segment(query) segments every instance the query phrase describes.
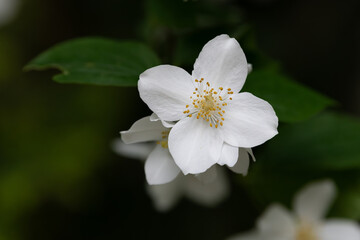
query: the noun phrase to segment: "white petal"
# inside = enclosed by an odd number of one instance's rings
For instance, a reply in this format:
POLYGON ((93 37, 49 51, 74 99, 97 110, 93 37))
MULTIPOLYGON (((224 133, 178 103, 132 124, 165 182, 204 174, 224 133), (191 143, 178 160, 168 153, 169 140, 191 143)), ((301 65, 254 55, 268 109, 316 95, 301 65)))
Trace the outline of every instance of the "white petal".
POLYGON ((149 69, 142 73, 138 83, 138 87, 141 99, 147 104, 150 109, 160 117, 160 119, 167 121, 175 121, 184 117, 183 111, 186 109, 186 105, 189 104, 190 98, 194 89, 191 75, 181 68, 169 65, 161 65, 149 69))
POLYGON ((293 216, 283 207, 277 204, 274 204, 270 206, 260 218, 257 223, 258 228, 263 235, 273 236, 277 236, 277 239, 292 239, 293 236, 295 236, 295 224, 293 216))
POLYGON ((225 142, 231 145, 241 147, 248 148, 256 146, 261 144, 275 136, 277 133, 278 119, 273 109, 269 103, 249 93, 240 93, 233 96, 232 101, 228 101, 227 111, 224 115, 225 120, 224 125, 220 128, 223 132, 225 142))
POLYGON ((335 196, 336 191, 335 186, 333 182, 329 180, 312 183, 306 186, 296 194, 294 201, 294 209, 300 218, 306 221, 317 222, 322 219, 325 215, 327 211, 335 196))
POLYGON ((201 182, 197 178, 192 175, 186 175, 185 178, 184 192, 188 198, 200 204, 207 206, 214 206, 221 202, 228 196, 230 192, 228 180, 224 171, 224 169, 217 167, 217 176, 213 181, 206 183, 201 182))
POLYGON ((152 199, 154 206, 157 210, 162 212, 167 211, 174 207, 174 206, 180 199, 183 193, 182 186, 183 186, 184 176, 178 176, 175 180, 169 183, 160 185, 148 185, 147 184, 146 189, 148 193, 152 199))
POLYGON ((145 143, 125 144, 121 139, 117 139, 112 142, 111 146, 113 151, 121 156, 122 156, 134 159, 138 159, 143 161, 147 160, 146 159, 153 150, 155 147, 155 143, 145 143))
POLYGON ((233 236, 227 239, 228 240, 265 240, 258 232, 254 231, 246 233, 241 233, 233 236))
POLYGON ((250 162, 249 155, 247 149, 242 148, 238 148, 238 159, 236 163, 233 167, 230 167, 230 169, 236 173, 241 174, 245 176, 247 175, 250 162))
POLYGON ((161 145, 157 145, 151 153, 145 163, 145 173, 147 181, 150 185, 161 184, 167 183, 173 180, 179 174, 180 170, 175 163, 172 158, 167 148, 163 148, 161 145))
POLYGON ((169 130, 166 128, 159 122, 150 121, 150 116, 142 118, 134 123, 129 130, 120 132, 122 140, 127 144, 131 143, 142 142, 150 141, 154 141, 162 139, 162 131, 164 131, 169 130))
POLYGON ((208 42, 203 48, 195 62, 192 74, 193 78, 198 79, 204 78, 204 81, 209 82, 216 90, 218 87, 231 88, 235 92, 239 92, 244 84, 248 71, 247 61, 244 53, 236 39, 232 38, 224 34, 216 37, 208 42))
POLYGON ((328 220, 324 225, 320 231, 320 236, 321 240, 360 240, 360 230, 359 223, 358 225, 355 221, 343 220, 328 220))
POLYGON ((251 148, 245 148, 248 153, 249 153, 252 158, 253 162, 254 161, 255 163, 256 159, 251 148))
POLYGON ((175 124, 175 122, 161 120, 157 115, 158 114, 153 113, 150 117, 150 121, 161 121, 161 123, 162 123, 164 127, 168 128, 172 128, 175 124))
POLYGON ((174 126, 170 132, 168 142, 170 152, 176 163, 185 174, 191 173, 192 174, 196 174, 204 172, 218 161, 223 143, 221 136, 218 130, 219 129, 211 128, 205 120, 187 117, 181 120, 174 126))
POLYGON ((150 121, 159 121, 160 119, 157 114, 153 113, 150 115, 150 121))
POLYGON ((237 161, 238 159, 238 157, 239 151, 237 147, 234 147, 226 143, 224 143, 222 149, 221 155, 219 160, 218 163, 220 165, 225 165, 225 164, 230 167, 233 167, 237 161))

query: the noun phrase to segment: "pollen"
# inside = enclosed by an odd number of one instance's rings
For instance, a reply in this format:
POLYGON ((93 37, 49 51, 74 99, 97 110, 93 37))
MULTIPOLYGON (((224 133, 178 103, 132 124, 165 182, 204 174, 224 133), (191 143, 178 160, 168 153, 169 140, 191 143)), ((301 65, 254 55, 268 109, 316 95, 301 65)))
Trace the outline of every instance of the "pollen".
POLYGON ((215 90, 212 86, 210 82, 204 80, 204 78, 199 79, 201 80, 195 79, 195 87, 191 97, 189 104, 186 104, 183 112, 186 116, 191 117, 195 114, 197 119, 205 121, 209 124, 208 126, 217 128, 223 126, 225 120, 224 116, 225 112, 225 109, 227 105, 227 101, 232 100, 231 96, 233 93, 229 87, 226 92, 222 86, 218 87, 219 91, 215 90))
POLYGON ((170 131, 163 131, 161 132, 162 136, 162 140, 155 142, 160 145, 162 146, 160 147, 167 148, 168 148, 168 138, 170 131))
POLYGON ((295 239, 298 240, 319 240, 319 239, 316 233, 311 225, 305 223, 301 223, 299 227, 297 228, 296 235, 295 239))

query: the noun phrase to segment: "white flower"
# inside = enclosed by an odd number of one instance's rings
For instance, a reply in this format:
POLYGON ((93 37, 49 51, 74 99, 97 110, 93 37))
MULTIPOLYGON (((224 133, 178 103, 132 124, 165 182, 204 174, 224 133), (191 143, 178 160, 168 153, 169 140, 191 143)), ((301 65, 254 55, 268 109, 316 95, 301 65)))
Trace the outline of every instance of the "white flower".
POLYGON ((223 169, 217 166, 214 166, 206 172, 196 176, 191 174, 187 175, 180 174, 175 180, 169 183, 160 185, 147 185, 147 190, 153 201, 155 208, 159 211, 166 211, 172 208, 182 197, 186 197, 191 200, 201 205, 212 207, 218 204, 226 198, 230 192, 228 180, 223 169))
MULTIPOLYGON (((180 170, 176 165, 167 148, 167 135, 170 129, 164 127, 160 121, 154 121, 158 119, 154 114, 150 117, 145 117, 134 123, 128 131, 121 132, 122 138, 114 142, 112 149, 120 155, 145 161, 145 170, 147 182, 151 185, 147 185, 147 191, 152 198, 155 206, 158 210, 163 211, 167 210, 173 207, 183 195, 200 204, 208 206, 214 206, 224 199, 229 193, 229 185, 224 170, 219 167, 214 166, 203 173, 195 175, 189 174, 185 176, 181 172, 179 175, 180 170), (129 143, 135 144, 125 144, 122 142, 129 143)), ((255 160, 251 149, 237 149, 239 159, 235 165, 229 169, 235 172, 246 175, 248 170, 250 160, 249 153, 255 160)), ((170 126, 173 123, 164 123, 170 126)))
POLYGON ((307 186, 296 195, 294 203, 294 213, 289 213, 282 205, 275 204, 269 207, 262 217, 258 221, 256 230, 247 234, 241 234, 230 239, 232 240, 360 240, 360 229, 358 224, 354 221, 342 219, 336 219, 324 220, 325 214, 333 200, 335 195, 335 187, 332 181, 321 181, 307 186))
MULTIPOLYGON (((119 144, 120 152, 123 152, 128 155, 133 156, 138 156, 143 159, 146 155, 145 170, 146 180, 151 185, 162 184, 167 183, 176 178, 180 171, 179 167, 175 164, 174 160, 170 154, 168 147, 168 136, 171 128, 164 128, 163 123, 171 127, 171 123, 156 121, 158 119, 155 115, 145 117, 135 122, 129 130, 120 132, 122 139, 126 144, 146 142, 152 141, 157 143, 155 147, 151 149, 151 152, 145 153, 149 151, 149 147, 145 145, 140 149, 131 145, 127 148, 119 144)), ((249 157, 248 153, 255 159, 251 150, 252 149, 247 149, 230 148, 230 151, 225 151, 220 159, 225 162, 229 157, 230 154, 235 155, 242 160, 236 162, 230 169, 238 173, 246 175, 249 165, 249 157), (230 152, 235 149, 237 154, 230 152)), ((228 149, 227 144, 222 149, 228 149)))
POLYGON ((151 121, 149 116, 141 119, 135 122, 128 131, 122 131, 121 134, 122 139, 126 144, 143 142, 152 141, 158 143, 151 151, 147 157, 145 164, 145 171, 146 179, 149 184, 162 184, 167 183, 173 180, 179 174, 180 170, 173 160, 168 149, 168 137, 170 130, 164 127, 161 121, 151 121))
MULTIPOLYGON (((166 184, 154 185, 146 185, 146 189, 152 200, 155 208, 159 211, 168 211, 176 205, 183 196, 195 202, 202 205, 211 207, 217 205, 229 195, 229 184, 224 169, 214 166, 204 173, 195 176, 191 174, 187 175, 180 174, 172 181, 166 184)), ((120 155, 145 161, 154 148, 156 144, 148 143, 124 144, 122 140, 119 139, 113 142, 113 150, 120 155)), ((244 163, 245 167, 241 171, 246 172, 248 163, 244 163)), ((239 162, 246 162, 246 157, 244 161, 239 162)))
POLYGON ((138 84, 140 97, 161 120, 167 122, 176 122, 169 135, 168 144, 171 155, 184 174, 197 174, 205 171, 216 163, 223 165, 234 166, 238 158, 238 148, 250 148, 263 143, 277 134, 278 119, 273 109, 269 103, 256 97, 249 93, 238 93, 243 86, 248 72, 248 65, 244 54, 238 42, 226 35, 220 35, 207 43, 202 50, 194 65, 194 69, 191 75, 181 68, 169 65, 161 65, 147 70, 141 74, 138 84))

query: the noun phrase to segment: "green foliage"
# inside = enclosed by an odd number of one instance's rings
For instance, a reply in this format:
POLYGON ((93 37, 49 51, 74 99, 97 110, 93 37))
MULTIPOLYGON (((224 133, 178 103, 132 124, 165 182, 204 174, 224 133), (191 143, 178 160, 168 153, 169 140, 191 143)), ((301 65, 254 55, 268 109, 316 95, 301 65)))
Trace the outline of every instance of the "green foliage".
POLYGON ((61 70, 61 74, 54 76, 54 80, 61 83, 72 83, 119 86, 136 86, 139 75, 148 68, 160 64, 157 56, 147 47, 141 43, 133 42, 124 42, 116 41, 100 38, 81 38, 61 43, 53 47, 41 54, 29 63, 24 70, 42 70, 52 68, 61 70))
POLYGON ((335 103, 334 101, 298 83, 283 75, 271 70, 256 70, 249 74, 243 91, 247 91, 269 102, 275 110, 280 121, 287 122, 296 122, 305 120, 329 106, 335 103))
POLYGON ((356 219, 360 219, 360 203, 359 205, 360 193, 359 189, 360 181, 360 152, 357 150, 360 145, 360 121, 344 115, 331 113, 324 113, 302 123, 287 125, 279 129, 279 135, 268 143, 260 152, 255 151, 258 161, 252 165, 248 175, 244 180, 245 184, 254 198, 260 203, 265 206, 272 202, 277 201, 290 203, 294 193, 306 183, 318 179, 329 178, 333 179, 338 186, 339 191, 337 203, 334 208, 333 215, 347 217, 356 219))
POLYGON ((358 148, 360 145, 360 121, 344 115, 331 113, 326 113, 315 117, 308 121, 297 124, 287 125, 279 129, 279 135, 274 139, 268 143, 266 151, 266 158, 263 164, 280 165, 285 166, 290 168, 295 167, 313 168, 335 170, 360 168, 360 152, 358 148))

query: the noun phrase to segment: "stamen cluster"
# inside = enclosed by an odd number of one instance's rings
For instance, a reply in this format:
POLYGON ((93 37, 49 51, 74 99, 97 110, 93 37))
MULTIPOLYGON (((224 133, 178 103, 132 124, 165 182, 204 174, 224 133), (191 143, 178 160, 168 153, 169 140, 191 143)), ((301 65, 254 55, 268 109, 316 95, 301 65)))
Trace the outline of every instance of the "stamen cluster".
POLYGON ((217 128, 222 125, 225 120, 224 116, 226 112, 225 109, 227 105, 227 100, 232 100, 231 96, 233 93, 230 88, 224 90, 224 87, 218 87, 218 91, 214 89, 209 82, 204 83, 204 78, 199 79, 201 80, 195 79, 195 89, 190 98, 192 102, 191 105, 186 105, 186 109, 183 113, 189 117, 196 116, 197 119, 202 119, 209 123, 209 126, 217 128))
POLYGON ((156 143, 161 145, 161 147, 166 148, 168 148, 168 138, 170 131, 163 131, 161 132, 162 136, 162 140, 156 142, 156 143))
POLYGON ((317 237, 315 232, 311 225, 303 223, 301 223, 296 232, 296 240, 318 240, 318 237, 317 237))

